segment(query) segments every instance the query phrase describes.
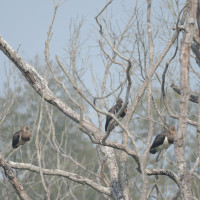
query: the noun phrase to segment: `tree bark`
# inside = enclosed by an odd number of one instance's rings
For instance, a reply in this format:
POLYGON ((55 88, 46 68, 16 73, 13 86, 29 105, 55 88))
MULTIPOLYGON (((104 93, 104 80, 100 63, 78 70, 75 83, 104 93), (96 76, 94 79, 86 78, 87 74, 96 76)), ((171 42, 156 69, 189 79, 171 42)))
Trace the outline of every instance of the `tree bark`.
POLYGON ((175 153, 177 164, 178 170, 180 174, 180 182, 181 186, 180 188, 181 192, 181 196, 183 200, 189 200, 193 199, 191 187, 190 174, 188 170, 186 165, 185 154, 185 139, 187 132, 188 105, 190 96, 189 81, 189 71, 190 53, 190 49, 192 40, 194 33, 194 27, 196 12, 197 4, 197 0, 192 0, 187 23, 186 31, 183 35, 180 58, 181 68, 181 85, 180 114, 179 118, 178 129, 175 139, 175 153))
POLYGON ((5 175, 9 180, 13 187, 16 191, 18 195, 21 200, 31 200, 31 199, 28 195, 24 190, 23 187, 11 168, 10 164, 6 161, 4 159, 1 154, 0 152, 0 167, 2 167, 4 169, 5 175))

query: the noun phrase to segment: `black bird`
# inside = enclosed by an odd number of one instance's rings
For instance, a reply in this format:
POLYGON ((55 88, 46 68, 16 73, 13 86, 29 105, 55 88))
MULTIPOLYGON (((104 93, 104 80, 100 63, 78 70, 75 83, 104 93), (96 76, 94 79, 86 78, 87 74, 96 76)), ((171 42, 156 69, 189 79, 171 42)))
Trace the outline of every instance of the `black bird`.
MULTIPOLYGON (((122 106, 123 104, 123 100, 120 98, 119 98, 116 103, 117 104, 113 106, 108 112, 113 113, 115 115, 116 115, 122 106)), ((106 118, 105 130, 106 132, 110 121, 112 120, 112 117, 107 115, 106 118)), ((124 110, 120 115, 121 119, 122 118, 126 115, 127 110, 125 108, 124 110)), ((114 126, 113 127, 114 129, 114 126)))
POLYGON ((164 132, 156 136, 156 138, 154 140, 153 144, 152 144, 150 149, 150 153, 154 154, 158 151, 160 151, 164 149, 166 149, 172 144, 174 144, 175 132, 175 127, 173 126, 169 126, 169 132, 164 132))
POLYGON ((23 144, 31 139, 32 135, 28 126, 26 126, 22 129, 24 130, 20 130, 16 132, 13 136, 12 143, 12 147, 15 148, 19 147, 20 145, 24 145, 23 144))

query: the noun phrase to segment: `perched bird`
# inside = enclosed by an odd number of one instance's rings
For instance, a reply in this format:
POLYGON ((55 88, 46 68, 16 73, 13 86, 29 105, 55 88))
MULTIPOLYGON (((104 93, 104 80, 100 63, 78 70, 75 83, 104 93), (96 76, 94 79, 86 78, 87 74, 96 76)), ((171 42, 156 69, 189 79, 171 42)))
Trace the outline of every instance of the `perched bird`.
POLYGON ((159 153, 156 159, 156 163, 157 162, 160 154, 163 149, 165 149, 165 170, 166 168, 166 149, 172 144, 174 144, 175 132, 175 127, 173 126, 169 126, 168 130, 170 131, 168 132, 164 132, 156 136, 156 138, 155 138, 153 143, 150 149, 150 153, 154 154, 159 151, 159 153))
POLYGON ((15 148, 19 147, 20 145, 24 145, 23 144, 31 139, 32 135, 28 126, 24 126, 23 130, 20 130, 16 132, 13 136, 12 143, 12 147, 15 148))
MULTIPOLYGON (((122 106, 123 104, 123 100, 120 98, 119 98, 116 103, 117 104, 113 106, 108 112, 113 113, 115 115, 116 115, 122 106)), ((106 132, 109 124, 109 123, 112 119, 112 117, 107 115, 106 118, 105 130, 106 132)), ((120 115, 121 119, 122 118, 126 115, 127 110, 125 108, 124 110, 120 115)))
POLYGON ((154 140, 153 144, 152 144, 150 149, 150 153, 154 154, 158 151, 160 151, 164 149, 166 149, 172 144, 174 144, 175 132, 175 127, 173 126, 169 126, 169 132, 164 132, 156 136, 156 138, 154 140))

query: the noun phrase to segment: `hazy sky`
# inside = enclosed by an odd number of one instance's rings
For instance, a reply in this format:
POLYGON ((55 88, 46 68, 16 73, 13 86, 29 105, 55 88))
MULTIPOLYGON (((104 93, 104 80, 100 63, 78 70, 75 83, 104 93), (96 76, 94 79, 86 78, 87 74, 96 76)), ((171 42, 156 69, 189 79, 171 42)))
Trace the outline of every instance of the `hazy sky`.
MULTIPOLYGON (((54 9, 53 0, 0 0, 0 33, 3 38, 16 50, 20 44, 19 55, 27 61, 33 60, 35 55, 39 55, 44 57, 44 44, 46 39, 46 35, 49 26, 52 19, 54 9)), ((85 35, 92 31, 94 27, 98 28, 94 19, 96 15, 103 7, 107 1, 105 0, 68 0, 58 9, 56 17, 55 24, 53 31, 53 37, 50 46, 51 54, 51 58, 54 58, 55 55, 64 56, 65 54, 64 48, 67 48, 67 43, 69 39, 69 25, 71 20, 76 20, 80 21, 81 17, 84 17, 85 21, 84 29, 85 35)), ((0 51, 0 72, 1 74, 0 85, 2 85, 2 81, 4 81, 5 74, 4 73, 4 65, 8 66, 8 60, 4 54, 0 51)))

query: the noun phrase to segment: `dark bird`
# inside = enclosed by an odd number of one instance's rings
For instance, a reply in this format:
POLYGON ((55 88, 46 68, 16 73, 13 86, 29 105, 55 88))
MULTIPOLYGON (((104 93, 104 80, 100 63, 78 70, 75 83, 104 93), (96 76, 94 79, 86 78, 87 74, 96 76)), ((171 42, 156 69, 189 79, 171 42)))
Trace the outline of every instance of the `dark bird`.
POLYGON ((13 136, 12 143, 12 147, 15 148, 19 147, 20 145, 24 145, 23 144, 31 139, 32 135, 28 126, 26 126, 22 129, 24 130, 20 130, 16 132, 13 136))
MULTIPOLYGON (((116 103, 117 104, 113 106, 108 112, 113 113, 115 115, 116 115, 122 106, 123 104, 123 100, 120 98, 119 98, 116 103)), ((112 119, 112 117, 107 115, 106 118, 105 130, 106 132, 109 124, 109 123, 112 119)), ((126 115, 127 110, 125 108, 124 110, 120 115, 121 119, 122 118, 126 115)))
POLYGON ((156 136, 156 137, 153 142, 153 144, 152 144, 150 149, 150 153, 154 154, 158 151, 160 151, 164 149, 166 149, 172 144, 174 144, 175 131, 175 127, 173 126, 169 126, 169 132, 164 132, 156 136))

